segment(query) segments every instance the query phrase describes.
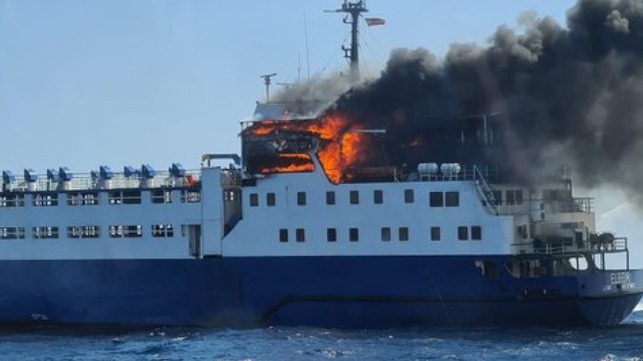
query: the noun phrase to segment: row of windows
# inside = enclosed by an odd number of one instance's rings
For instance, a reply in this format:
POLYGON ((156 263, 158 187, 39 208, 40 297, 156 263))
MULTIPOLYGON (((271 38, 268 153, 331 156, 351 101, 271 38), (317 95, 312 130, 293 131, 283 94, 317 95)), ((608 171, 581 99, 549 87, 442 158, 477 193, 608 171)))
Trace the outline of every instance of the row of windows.
MULTIPOLYGON (((142 194, 141 190, 121 190, 108 192, 107 199, 108 204, 141 204, 142 194)), ((84 205, 98 205, 100 202, 99 193, 94 191, 83 191, 79 192, 67 192, 67 200, 66 204, 71 206, 84 205)), ((38 207, 55 206, 59 206, 59 193, 34 193, 32 196, 32 205, 38 207)), ((5 194, 0 196, 0 207, 25 207, 25 194, 5 194)), ((172 203, 172 191, 164 189, 153 189, 150 193, 150 199, 152 204, 168 203, 172 203)), ((197 203, 201 202, 201 195, 199 190, 181 190, 180 199, 180 203, 197 203)))
MULTIPOLYGON (((108 233, 111 238, 138 238, 143 236, 142 226, 138 225, 113 225, 108 227, 108 233)), ((70 226, 66 228, 66 234, 67 238, 99 238, 101 233, 101 226, 70 226)), ((32 237, 38 239, 58 239, 61 235, 58 227, 48 226, 43 227, 32 227, 32 237)), ((24 239, 26 234, 25 227, 0 227, 0 239, 24 239)), ((152 237, 173 237, 175 232, 172 224, 156 224, 151 226, 151 233, 152 237)), ((182 225, 182 233, 185 233, 182 225)))
MULTIPOLYGON (((480 226, 473 226, 469 227, 463 226, 457 227, 457 239, 461 241, 472 240, 482 240, 482 230, 480 226)), ((409 227, 397 227, 397 240, 402 241, 408 241, 410 237, 409 227)), ((392 240, 393 236, 393 229, 390 227, 381 227, 381 241, 387 242, 392 240)), ((430 227, 429 238, 432 241, 441 241, 441 227, 430 227)), ((326 238, 328 242, 336 242, 338 239, 336 228, 326 228, 326 238)), ((306 242, 306 237, 305 228, 295 228, 295 242, 306 242)), ((348 240, 352 242, 359 241, 359 228, 348 228, 348 240)), ((279 231, 279 241, 283 243, 289 242, 289 230, 282 227, 279 231)))
MULTIPOLYGON (((459 192, 455 191, 447 192, 429 192, 429 203, 431 207, 458 207, 460 203, 459 192)), ((384 204, 384 195, 383 190, 373 190, 373 204, 384 204)), ((359 191, 353 190, 349 192, 349 204, 360 204, 360 196, 359 191)), ((404 192, 404 199, 405 203, 415 203, 414 189, 406 189, 404 192)), ((297 205, 302 206, 307 205, 307 196, 306 192, 297 192, 296 197, 297 205)), ((276 206, 276 195, 273 191, 266 193, 266 206, 276 206)), ((326 191, 326 205, 336 205, 336 195, 334 191, 326 191)), ((259 193, 251 193, 249 199, 250 206, 255 207, 259 206, 259 193)))
POLYGON ((505 196, 503 199, 503 191, 499 190, 492 191, 496 206, 497 205, 522 205, 524 201, 523 191, 519 189, 514 190, 505 190, 504 195, 505 196))

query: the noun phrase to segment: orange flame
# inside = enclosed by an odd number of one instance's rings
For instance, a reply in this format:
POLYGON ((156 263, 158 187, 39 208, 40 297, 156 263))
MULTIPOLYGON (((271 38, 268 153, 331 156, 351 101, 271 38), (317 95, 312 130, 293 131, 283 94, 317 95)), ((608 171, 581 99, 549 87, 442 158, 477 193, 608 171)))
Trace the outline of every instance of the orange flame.
MULTIPOLYGON (((273 134, 277 134, 281 131, 300 131, 315 135, 321 140, 317 155, 320 164, 327 177, 332 183, 337 184, 348 178, 347 169, 363 161, 366 147, 365 134, 351 131, 360 128, 347 119, 336 114, 309 120, 301 120, 279 121, 271 120, 255 123, 244 131, 257 136, 273 134)), ((285 166, 270 165, 262 169, 261 173, 299 172, 304 171, 311 171, 315 169, 312 163, 302 163, 301 155, 311 159, 307 154, 280 154, 278 163, 288 159, 294 160, 285 166)))

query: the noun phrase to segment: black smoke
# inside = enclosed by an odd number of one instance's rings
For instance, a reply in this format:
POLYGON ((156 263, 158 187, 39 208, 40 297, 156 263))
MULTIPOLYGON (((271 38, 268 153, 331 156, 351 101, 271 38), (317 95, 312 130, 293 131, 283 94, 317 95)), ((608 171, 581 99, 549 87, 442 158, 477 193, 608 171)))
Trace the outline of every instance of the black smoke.
POLYGON ((385 128, 392 139, 400 140, 386 143, 386 152, 394 162, 403 162, 412 138, 435 127, 442 129, 449 121, 487 113, 503 129, 504 141, 511 154, 508 160, 527 178, 536 177, 550 164, 569 163, 585 185, 614 184, 624 187, 640 201, 639 190, 643 184, 643 38, 643 0, 580 0, 568 13, 567 23, 564 27, 548 17, 523 18, 523 29, 518 32, 501 25, 485 47, 468 44, 453 44, 444 60, 438 61, 429 51, 422 49, 398 49, 394 51, 380 77, 343 94, 329 110, 342 112, 368 127, 385 128))

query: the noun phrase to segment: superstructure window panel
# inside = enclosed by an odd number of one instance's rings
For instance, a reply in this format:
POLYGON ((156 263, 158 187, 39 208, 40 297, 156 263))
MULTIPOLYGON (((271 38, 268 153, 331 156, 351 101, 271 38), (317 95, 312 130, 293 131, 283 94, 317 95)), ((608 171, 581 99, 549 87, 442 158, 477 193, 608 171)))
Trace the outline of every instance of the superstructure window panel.
POLYGON ((357 228, 349 228, 349 241, 352 242, 358 242, 359 240, 359 229, 357 228))
POLYGON ((414 190, 412 189, 405 189, 404 192, 404 202, 407 203, 414 203, 414 190))
POLYGON ((351 190, 349 193, 349 197, 350 203, 354 205, 359 204, 359 191, 355 190, 351 190))
POLYGON ((151 226, 151 231, 152 237, 173 237, 174 235, 174 230, 173 225, 169 224, 154 224, 152 225, 151 226))
POLYGON ((99 196, 97 192, 68 192, 67 195, 67 205, 73 206, 86 205, 99 205, 99 196))
POLYGON ((300 206, 305 206, 306 204, 306 192, 297 192, 297 205, 300 206))
POLYGON ((37 193, 32 195, 32 205, 36 207, 58 206, 58 193, 37 193))
POLYGON ((440 241, 441 239, 441 231, 440 227, 435 226, 430 228, 430 237, 431 241, 440 241))
POLYGON ((335 192, 333 191, 327 191, 326 194, 326 204, 329 205, 335 205, 336 202, 335 197, 335 192))
POLYGON ((266 202, 267 206, 276 206, 276 195, 274 192, 270 192, 266 194, 266 202))
POLYGON ((0 207, 24 207, 25 203, 24 198, 24 194, 3 194, 5 195, 0 195, 0 207))
POLYGON ((472 240, 476 240, 478 241, 482 239, 482 231, 481 226, 472 226, 471 229, 471 238, 472 240))
POLYGON ((443 207, 444 205, 444 193, 442 192, 430 192, 429 197, 429 201, 430 207, 443 207))
POLYGON ((55 239, 59 238, 59 231, 58 227, 50 226, 42 226, 40 227, 33 227, 32 232, 32 234, 33 238, 38 239, 55 239))
POLYGON ((383 190, 374 190, 373 195, 373 203, 376 204, 383 204, 383 190))
POLYGON ((109 236, 112 238, 138 238, 142 237, 142 227, 139 225, 113 225, 109 227, 109 236))
POLYGON ((181 192, 181 203, 200 203, 201 201, 201 193, 200 189, 182 189, 181 192))
POLYGON ((398 237, 400 241, 408 241, 409 239, 409 231, 408 227, 400 227, 398 230, 398 237))
POLYGON ((0 227, 0 239, 10 240, 13 239, 24 239, 25 237, 25 228, 23 227, 0 227))
POLYGON ((327 228, 327 241, 330 242, 336 242, 337 240, 337 232, 335 228, 327 228))
POLYGON ((462 241, 467 240, 469 239, 468 232, 468 227, 464 226, 459 226, 457 230, 457 232, 458 240, 462 241))
POLYGON ((169 189, 152 189, 150 192, 150 199, 152 204, 167 204, 172 203, 172 191, 169 189))
POLYGON ((249 198, 249 205, 252 207, 257 207, 259 204, 259 195, 256 193, 250 193, 249 198))
POLYGON ((455 191, 451 191, 449 192, 445 192, 445 206, 448 207, 459 207, 460 203, 460 196, 459 192, 455 191))
POLYGON ((381 240, 385 242, 391 241, 391 228, 389 227, 382 227, 381 230, 381 240))
POLYGON ((305 230, 302 228, 297 228, 295 231, 295 236, 296 242, 302 243, 300 242, 305 242, 305 230))
POLYGON ((288 229, 287 229, 281 228, 283 229, 279 229, 279 241, 282 243, 287 243, 288 241, 288 229))

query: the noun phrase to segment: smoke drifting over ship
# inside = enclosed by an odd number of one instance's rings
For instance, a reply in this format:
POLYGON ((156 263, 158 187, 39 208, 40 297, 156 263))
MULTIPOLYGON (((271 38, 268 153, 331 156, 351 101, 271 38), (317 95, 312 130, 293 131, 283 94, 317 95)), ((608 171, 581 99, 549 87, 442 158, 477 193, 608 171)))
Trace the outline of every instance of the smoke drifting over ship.
POLYGON ((422 145, 422 133, 448 119, 479 114, 495 114, 495 120, 503 125, 505 142, 511 150, 513 166, 522 165, 520 171, 526 177, 537 177, 545 165, 569 163, 586 185, 617 184, 636 197, 639 185, 643 183, 643 167, 638 165, 643 156, 643 0, 581 0, 569 11, 566 28, 550 18, 526 15, 522 20, 523 30, 518 33, 505 26, 500 26, 485 47, 468 44, 453 44, 441 63, 427 49, 395 49, 379 78, 353 88, 339 97, 327 112, 344 114, 364 128, 386 128, 388 138, 396 140, 386 143, 386 156, 397 162, 403 162, 410 143, 422 145))

